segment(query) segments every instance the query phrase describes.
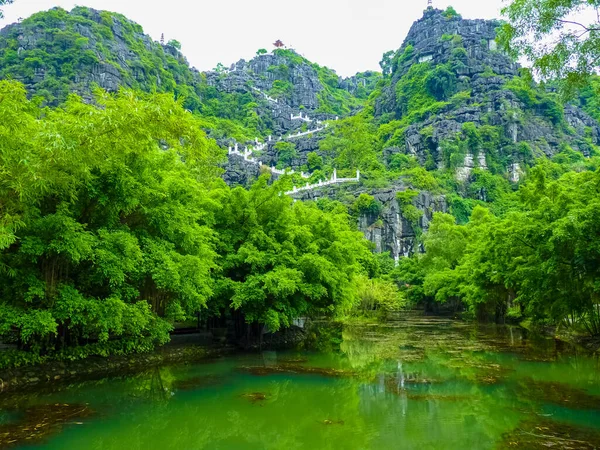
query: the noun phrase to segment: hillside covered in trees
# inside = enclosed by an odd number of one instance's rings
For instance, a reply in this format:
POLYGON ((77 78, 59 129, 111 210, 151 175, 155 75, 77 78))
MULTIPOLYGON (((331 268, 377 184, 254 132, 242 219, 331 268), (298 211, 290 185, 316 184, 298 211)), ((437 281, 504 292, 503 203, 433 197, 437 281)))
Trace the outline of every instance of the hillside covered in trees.
POLYGON ((393 312, 405 305, 434 309, 441 306, 483 321, 523 321, 532 325, 565 326, 575 332, 600 335, 598 221, 600 212, 598 78, 593 78, 576 96, 566 99, 553 81, 540 83, 496 42, 500 21, 465 20, 453 9, 426 9, 400 48, 382 55, 382 73, 365 72, 344 80, 330 69, 311 62, 292 49, 259 50, 255 58, 201 73, 190 67, 176 42, 156 43, 139 26, 121 15, 77 6, 71 13, 57 7, 0 30, 0 276, 0 341, 18 346, 0 365, 11 366, 52 358, 69 359, 149 350, 168 341, 174 323, 198 319, 235 327, 239 337, 287 328, 298 317, 330 317, 393 312), (354 176, 358 169, 361 182, 318 186, 325 179, 354 176), (231 151, 247 147, 251 158, 231 151), (303 191, 292 190, 307 183, 317 186, 303 191))

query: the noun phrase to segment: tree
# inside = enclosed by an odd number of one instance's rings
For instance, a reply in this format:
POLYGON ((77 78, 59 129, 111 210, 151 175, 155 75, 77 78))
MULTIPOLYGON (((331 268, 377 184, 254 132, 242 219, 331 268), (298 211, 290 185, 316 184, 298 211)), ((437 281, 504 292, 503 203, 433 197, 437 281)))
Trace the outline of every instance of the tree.
POLYGON ((0 338, 12 340, 35 355, 51 354, 69 357, 148 350, 168 340, 171 322, 192 316, 204 306, 211 293, 211 271, 215 268, 214 233, 210 227, 213 206, 204 183, 215 176, 216 147, 206 137, 197 120, 169 95, 156 94, 143 99, 125 90, 116 96, 98 92, 92 106, 73 96, 62 109, 48 110, 40 118, 40 112, 26 97, 24 88, 16 82, 0 81, 0 181, 1 228, 0 235, 0 267, 3 279, 0 289, 0 338))
POLYGON ((278 161, 285 167, 289 167, 298 155, 295 144, 291 142, 279 141, 274 146, 278 156, 278 161))
POLYGON ((382 59, 379 63, 380 67, 381 67, 383 76, 386 77, 390 76, 393 70, 393 59, 395 52, 396 51, 391 50, 383 54, 382 59))
POLYGON ((378 139, 375 133, 376 129, 374 125, 366 120, 359 114, 354 116, 335 122, 334 127, 335 133, 330 134, 319 142, 319 149, 324 153, 333 159, 335 159, 336 167, 340 169, 363 170, 379 167, 379 163, 374 150, 378 143, 378 139))
MULTIPOLYGON (((13 0, 0 0, 0 6, 2 6, 13 3, 13 0)), ((0 8, 0 19, 4 17, 3 12, 0 8)))
POLYGON ((457 12, 452 6, 448 6, 446 10, 441 14, 448 19, 457 18, 461 18, 461 15, 457 13, 457 12))
POLYGON ((365 315, 376 312, 381 319, 386 319, 390 313, 400 311, 405 304, 405 300, 404 296, 399 290, 397 284, 391 281, 382 279, 375 278, 371 279, 364 275, 360 275, 355 278, 356 288, 357 304, 354 309, 355 313, 359 313, 365 315))
POLYGON ((307 158, 307 164, 310 171, 321 170, 323 167, 323 158, 320 156, 315 152, 309 152, 307 158))
POLYGON ((457 82, 457 78, 454 72, 443 65, 439 65, 432 71, 428 74, 425 80, 425 85, 428 92, 431 95, 438 101, 446 100, 455 93, 457 82))
POLYGON ((257 57, 258 56, 263 55, 268 53, 268 51, 266 49, 262 48, 260 49, 256 52, 257 57))
POLYGON ((600 61, 600 3, 596 0, 569 0, 558 2, 551 0, 515 0, 503 10, 503 14, 508 17, 508 22, 501 27, 498 39, 503 49, 515 58, 524 56, 530 60, 536 73, 544 80, 557 78, 561 80, 562 93, 567 96, 572 95, 575 89, 584 86, 589 76, 597 71, 600 61))
POLYGON ((361 233, 351 230, 347 213, 324 213, 314 205, 301 202, 293 203, 290 197, 280 195, 280 186, 268 186, 268 176, 263 176, 248 190, 237 188, 226 192, 220 203, 224 207, 218 212, 216 226, 220 235, 218 252, 222 259, 221 278, 216 283, 213 305, 223 310, 233 309, 242 314, 246 323, 266 324, 270 330, 275 331, 290 324, 294 318, 308 314, 331 314, 340 309, 346 309, 354 303, 353 277, 364 271, 362 263, 374 259, 361 233))
MULTIPOLYGON (((457 225, 453 216, 436 213, 424 241, 426 253, 402 262, 394 274, 397 280, 416 285, 409 290, 410 298, 421 300, 435 299, 440 302, 463 303, 473 315, 486 320, 504 321, 508 317, 527 317, 534 323, 569 327, 577 331, 596 336, 600 335, 600 289, 598 283, 600 276, 600 172, 585 170, 580 172, 570 171, 560 175, 568 166, 559 167, 556 163, 540 162, 531 172, 529 177, 515 196, 506 193, 513 205, 503 217, 496 217, 488 210, 480 206, 474 208, 467 225, 457 225)), ((566 149, 560 158, 570 158, 566 149)))
POLYGON ((181 46, 182 47, 180 42, 174 39, 172 39, 168 41, 167 46, 173 47, 174 48, 178 50, 181 50, 181 46))

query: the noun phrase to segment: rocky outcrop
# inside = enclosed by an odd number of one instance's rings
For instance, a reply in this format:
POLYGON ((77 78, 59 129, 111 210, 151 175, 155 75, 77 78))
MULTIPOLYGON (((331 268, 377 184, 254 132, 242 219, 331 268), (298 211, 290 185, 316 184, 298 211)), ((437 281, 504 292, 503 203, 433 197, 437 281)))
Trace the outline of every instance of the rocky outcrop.
MULTIPOLYGON (((447 18, 441 10, 431 8, 425 11, 424 16, 413 24, 402 46, 397 53, 398 66, 394 68, 390 87, 384 91, 376 106, 376 115, 396 112, 396 97, 395 86, 415 63, 429 62, 433 65, 448 63, 452 58, 460 60, 461 64, 456 65, 455 70, 462 83, 461 90, 465 90, 469 88, 470 79, 487 71, 503 76, 516 76, 518 72, 518 65, 510 60, 507 56, 496 50, 496 28, 501 24, 497 21, 478 20, 464 20, 459 16, 447 18), (456 48, 464 49, 458 57, 455 51, 456 48), (406 59, 398 58, 399 55, 406 55, 406 59)), ((486 84, 485 88, 492 86, 496 82, 492 80, 490 85, 486 84)))
POLYGON ((160 74, 161 70, 172 66, 174 60, 180 70, 169 72, 169 77, 177 83, 193 84, 200 79, 197 71, 189 67, 187 60, 176 48, 153 41, 137 24, 120 15, 77 6, 70 12, 57 8, 37 14, 22 22, 9 25, 0 30, 0 55, 6 59, 6 55, 16 51, 17 59, 2 68, 2 77, 10 77, 23 82, 31 94, 49 90, 55 100, 50 104, 59 104, 71 91, 81 95, 84 99, 91 100, 93 87, 98 86, 110 92, 115 92, 121 87, 129 87, 161 90, 163 79, 160 74), (68 79, 68 89, 57 88, 56 78, 63 82, 68 79), (46 54, 54 55, 44 60, 46 54), (156 66, 149 66, 149 60, 156 66), (24 62, 17 58, 25 58, 24 62))
POLYGON ((375 252, 380 253, 388 252, 397 261, 402 257, 425 251, 417 239, 419 234, 428 230, 431 221, 435 212, 448 212, 445 196, 437 196, 425 191, 420 192, 413 203, 422 214, 418 222, 413 223, 404 216, 402 208, 396 200, 397 189, 391 189, 370 192, 384 207, 378 216, 363 215, 359 216, 359 229, 364 233, 366 238, 375 244, 375 252))
POLYGON ((222 177, 229 186, 250 186, 260 175, 260 165, 250 163, 244 160, 244 158, 236 155, 228 158, 224 168, 225 170, 222 177))
POLYGON ((439 212, 447 212, 448 208, 445 196, 435 195, 429 192, 423 191, 413 200, 413 204, 422 214, 416 223, 405 216, 402 207, 396 198, 396 194, 405 190, 409 187, 401 183, 388 188, 376 189, 369 189, 359 184, 330 186, 292 194, 296 200, 317 200, 321 198, 335 199, 350 205, 350 203, 364 193, 371 195, 382 205, 381 211, 377 214, 360 214, 357 219, 357 228, 363 232, 366 238, 374 244, 374 250, 378 253, 388 252, 395 260, 424 250, 417 239, 419 234, 428 230, 434 213, 439 212))
POLYGON ((346 90, 358 98, 367 98, 376 87, 377 83, 381 80, 382 76, 380 72, 366 71, 344 79, 340 82, 340 88, 346 90))
POLYGON ((319 106, 318 94, 324 89, 315 69, 306 63, 294 63, 289 57, 275 53, 268 53, 256 57, 249 61, 241 60, 231 65, 225 73, 206 72, 208 84, 213 84, 225 92, 242 91, 247 90, 250 85, 264 92, 271 91, 276 80, 280 80, 291 84, 290 91, 278 97, 289 106, 297 109, 301 107, 309 112, 316 110, 319 106))
POLYGON ((305 124, 314 125, 317 120, 323 121, 347 114, 359 108, 373 91, 381 75, 375 72, 364 72, 348 78, 339 77, 330 69, 313 64, 291 49, 279 49, 269 53, 261 54, 248 61, 242 59, 228 67, 203 73, 203 77, 208 85, 220 92, 246 94, 252 94, 258 104, 257 113, 269 126, 275 136, 297 130, 305 124), (299 114, 311 118, 313 122, 295 119, 299 114))
MULTIPOLYGON (((334 119, 337 115, 320 112, 322 101, 320 97, 325 88, 314 65, 310 63, 292 50, 277 51, 259 55, 249 61, 241 59, 226 69, 202 73, 206 83, 221 92, 229 93, 252 94, 258 103, 257 113, 265 122, 270 124, 273 135, 279 135, 298 130, 304 125, 313 126, 319 121, 334 119), (301 115, 313 120, 292 119, 301 115)), ((335 89, 343 90, 345 86, 343 79, 339 76, 335 89)))
MULTIPOLYGON (((497 157, 505 161, 508 169, 511 165, 522 163, 524 158, 517 145, 524 141, 532 151, 532 157, 546 156, 550 157, 558 152, 561 144, 565 142, 588 157, 590 151, 587 138, 591 138, 593 144, 600 144, 600 129, 595 121, 579 108, 567 106, 564 112, 564 125, 556 122, 546 110, 548 105, 527 105, 507 86, 507 82, 519 75, 519 66, 506 55, 497 49, 496 32, 499 22, 486 20, 465 20, 458 16, 448 17, 443 11, 431 8, 426 10, 423 17, 413 24, 403 45, 396 55, 397 65, 394 70, 388 87, 384 89, 375 106, 376 115, 390 114, 397 119, 402 119, 403 115, 398 106, 396 86, 407 74, 414 64, 428 62, 433 66, 449 63, 457 79, 457 90, 463 95, 440 104, 435 112, 408 126, 404 134, 405 146, 385 150, 387 155, 399 152, 415 155, 423 165, 431 155, 439 168, 443 167, 440 145, 445 141, 454 139, 462 131, 464 123, 472 123, 477 127, 488 125, 499 127, 502 131, 498 148, 494 149, 497 157), (423 133, 426 128, 431 131, 423 133)), ((480 150, 472 147, 469 151, 474 154, 480 150)))
MULTIPOLYGON (((260 165, 245 160, 242 156, 234 155, 229 157, 226 163, 223 167, 225 171, 222 178, 231 186, 236 185, 249 186, 260 174, 260 165)), ((296 157, 284 168, 300 172, 305 169, 308 162, 308 154, 314 152, 322 156, 323 154, 319 148, 319 142, 323 136, 324 131, 296 139, 284 140, 295 145, 296 157)), ((281 140, 277 139, 265 142, 265 148, 260 151, 254 153, 254 159, 267 167, 277 167, 280 157, 275 145, 281 140)), ((220 146, 225 147, 232 144, 228 141, 223 141, 220 146)), ((253 147, 256 143, 247 143, 239 148, 242 148, 246 146, 253 147)), ((276 174, 272 178, 279 178, 276 174)))

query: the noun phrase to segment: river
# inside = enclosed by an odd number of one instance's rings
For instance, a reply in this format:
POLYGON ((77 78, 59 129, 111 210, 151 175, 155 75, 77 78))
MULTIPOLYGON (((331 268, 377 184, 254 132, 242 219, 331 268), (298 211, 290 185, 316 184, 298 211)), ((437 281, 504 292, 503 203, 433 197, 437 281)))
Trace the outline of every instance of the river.
POLYGON ((138 374, 55 386, 0 397, 0 448, 69 450, 224 449, 411 449, 600 448, 600 365, 598 358, 555 340, 533 336, 518 327, 473 325, 450 320, 415 317, 385 324, 346 325, 341 332, 330 331, 318 341, 320 350, 231 355, 192 365, 157 367, 138 374))

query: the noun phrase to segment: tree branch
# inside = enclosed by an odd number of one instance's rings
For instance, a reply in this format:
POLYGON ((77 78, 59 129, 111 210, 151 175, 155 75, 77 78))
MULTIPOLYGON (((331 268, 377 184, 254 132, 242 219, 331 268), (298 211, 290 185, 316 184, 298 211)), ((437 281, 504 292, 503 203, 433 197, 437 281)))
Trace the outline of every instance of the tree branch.
POLYGON ((576 25, 584 29, 588 32, 595 31, 600 31, 600 28, 596 28, 594 27, 592 28, 584 25, 578 22, 560 19, 556 18, 555 20, 560 23, 567 24, 571 24, 576 25))

